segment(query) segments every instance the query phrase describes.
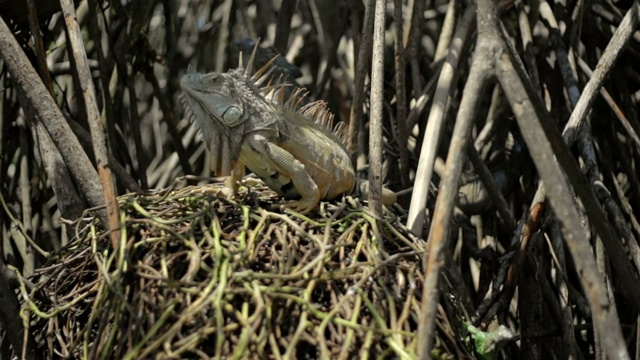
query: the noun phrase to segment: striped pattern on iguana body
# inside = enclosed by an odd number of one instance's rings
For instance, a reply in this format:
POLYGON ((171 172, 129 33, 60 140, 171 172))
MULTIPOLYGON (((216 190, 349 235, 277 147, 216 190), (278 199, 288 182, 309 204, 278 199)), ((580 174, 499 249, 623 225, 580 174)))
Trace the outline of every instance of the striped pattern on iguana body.
MULTIPOLYGON (((305 214, 317 207, 321 199, 331 200, 353 192, 357 183, 354 169, 342 140, 332 131, 333 115, 327 110, 324 102, 315 102, 299 108, 306 91, 297 88, 289 98, 285 99, 285 89, 291 85, 284 83, 263 85, 268 77, 270 62, 250 77, 252 60, 245 69, 237 69, 222 73, 205 74, 190 72, 182 77, 183 102, 192 119, 202 131, 207 147, 211 153, 212 168, 218 176, 228 176, 225 186, 235 193, 245 166, 259 177, 272 189, 287 199, 297 199, 286 202, 282 206, 305 214)), ((392 200, 387 196, 387 203, 395 203, 395 195, 392 200)))

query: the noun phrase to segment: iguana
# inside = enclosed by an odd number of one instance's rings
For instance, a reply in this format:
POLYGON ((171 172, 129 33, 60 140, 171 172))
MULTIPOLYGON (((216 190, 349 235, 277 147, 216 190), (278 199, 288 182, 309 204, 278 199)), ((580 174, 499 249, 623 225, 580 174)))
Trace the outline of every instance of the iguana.
MULTIPOLYGON (((181 78, 180 84, 183 91, 183 104, 201 130, 207 147, 211 153, 211 166, 217 176, 228 176, 224 186, 235 194, 246 166, 276 192, 287 199, 300 199, 284 202, 282 206, 304 214, 317 207, 321 199, 330 200, 368 188, 368 183, 358 181, 348 153, 341 138, 332 131, 333 115, 327 110, 325 102, 317 101, 302 107, 298 106, 305 95, 305 90, 297 88, 287 100, 284 89, 291 85, 281 82, 264 85, 269 76, 270 62, 251 76, 253 55, 246 68, 233 69, 225 73, 207 73, 189 72, 181 78)), ((388 205, 395 203, 395 193, 385 189, 382 201, 388 205)))

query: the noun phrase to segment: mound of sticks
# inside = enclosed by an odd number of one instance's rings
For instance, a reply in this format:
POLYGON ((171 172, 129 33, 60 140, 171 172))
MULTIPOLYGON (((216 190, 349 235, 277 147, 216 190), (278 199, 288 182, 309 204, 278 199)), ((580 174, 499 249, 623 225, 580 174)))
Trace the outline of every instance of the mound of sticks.
MULTIPOLYGON (((36 273, 31 288, 22 286, 32 330, 42 352, 49 358, 246 358, 344 359, 374 357, 410 358, 415 356, 416 344, 415 330, 419 321, 424 241, 414 237, 402 226, 396 209, 386 209, 386 218, 376 223, 357 199, 347 198, 341 203, 325 203, 310 217, 267 210, 278 198, 265 187, 252 188, 233 201, 216 195, 218 187, 212 186, 195 186, 143 195, 125 195, 120 198, 122 224, 120 245, 114 253, 108 234, 98 230, 93 223, 77 228, 75 240, 36 273)), ((438 337, 438 351, 456 355, 466 351, 463 339, 438 337)), ((438 321, 443 333, 458 333, 447 320, 438 321)))

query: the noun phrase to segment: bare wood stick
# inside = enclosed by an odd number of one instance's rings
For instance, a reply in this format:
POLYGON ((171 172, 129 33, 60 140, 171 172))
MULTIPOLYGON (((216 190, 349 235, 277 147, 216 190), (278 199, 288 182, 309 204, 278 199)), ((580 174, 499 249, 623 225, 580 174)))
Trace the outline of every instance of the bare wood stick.
POLYGON ((407 226, 414 234, 421 235, 423 226, 429 186, 433 172, 433 168, 440 139, 448 99, 453 88, 452 81, 456 69, 460 60, 460 54, 464 45, 473 29, 475 6, 469 6, 462 17, 436 86, 436 90, 425 133, 425 138, 422 144, 414 188, 408 215, 407 226))
POLYGON ((370 29, 373 27, 373 14, 374 0, 370 0, 365 10, 365 17, 363 25, 360 46, 358 52, 356 71, 354 82, 354 93, 350 113, 348 128, 347 143, 347 147, 349 151, 355 151, 358 147, 356 139, 358 127, 362 120, 363 106, 362 102, 363 100, 364 86, 369 55, 371 51, 372 38, 370 29))
POLYGON ((215 51, 215 72, 223 72, 224 63, 223 59, 225 53, 229 35, 229 23, 233 6, 233 0, 226 0, 221 4, 222 14, 222 20, 220 25, 220 29, 218 38, 218 42, 215 51))
POLYGON ((400 176, 403 187, 409 186, 409 157, 407 148, 408 136, 408 130, 406 124, 406 116, 405 67, 405 51, 402 40, 403 38, 403 31, 402 0, 394 0, 394 5, 395 41, 395 60, 396 82, 396 115, 400 161, 400 176))
MULTIPOLYGON (((78 186, 91 206, 104 206, 104 198, 99 185, 99 179, 96 171, 65 120, 58 107, 53 100, 5 23, 4 20, 0 19, 0 51, 14 83, 22 106, 28 118, 40 120, 47 130, 63 158, 78 186)), ((106 224, 106 216, 104 218, 106 224)))
POLYGON ((420 39, 422 35, 421 26, 423 22, 423 12, 425 1, 419 0, 413 1, 412 11, 409 18, 410 27, 406 34, 403 42, 406 49, 410 65, 414 98, 418 98, 423 87, 422 84, 422 79, 420 71, 419 53, 420 39))
POLYGON ((278 17, 276 29, 276 33, 273 46, 282 54, 286 54, 289 36, 291 28, 291 20, 295 11, 295 9, 298 3, 297 1, 282 1, 278 17))
POLYGON ((623 19, 610 41, 600 59, 593 74, 583 90, 579 100, 574 109, 566 125, 563 133, 563 137, 566 143, 570 146, 575 141, 579 129, 584 121, 591 106, 604 82, 610 73, 611 69, 638 26, 640 22, 639 11, 640 13, 640 4, 636 1, 623 19))
POLYGON ((115 250, 118 246, 120 236, 119 207, 117 202, 114 181, 109 165, 108 153, 104 131, 104 124, 97 106, 96 94, 88 64, 80 29, 76 19, 74 5, 71 0, 61 0, 61 5, 68 33, 71 55, 75 58, 77 75, 82 88, 82 94, 92 137, 93 148, 102 185, 103 193, 106 204, 108 220, 112 245, 115 250))
MULTIPOLYGON (((438 282, 441 270, 445 262, 445 255, 453 211, 458 190, 459 180, 465 165, 467 147, 470 142, 472 124, 481 101, 478 95, 483 93, 487 86, 491 70, 491 63, 485 60, 491 57, 495 49, 484 45, 488 42, 481 41, 480 34, 477 46, 473 59, 468 79, 462 94, 462 98, 455 125, 447 158, 446 171, 436 203, 433 220, 428 239, 428 260, 426 266, 422 298, 421 314, 418 331, 418 358, 425 359, 431 355, 435 333, 435 322, 439 300, 438 282)), ((478 12, 478 22, 483 14, 478 12)))
POLYGON ((383 240, 381 236, 379 220, 382 219, 382 148, 383 144, 382 137, 383 108, 384 100, 384 40, 386 0, 376 0, 375 6, 374 23, 373 46, 371 93, 371 97, 370 101, 371 105, 370 131, 369 144, 370 149, 369 158, 371 164, 369 174, 370 188, 369 205, 376 220, 375 224, 377 228, 374 231, 379 249, 384 249, 383 240))
POLYGON ((448 52, 454 33, 457 12, 456 11, 456 1, 454 0, 449 1, 449 2, 443 23, 435 52, 433 61, 434 63, 444 58, 448 52))
MULTIPOLYGON (((558 162, 564 166, 568 176, 572 181, 579 195, 581 190, 579 185, 572 178, 576 171, 580 175, 577 165, 564 145, 550 139, 549 127, 540 118, 539 113, 543 108, 540 100, 536 98, 537 94, 526 87, 522 80, 523 76, 516 69, 508 53, 503 52, 496 61, 499 81, 504 88, 537 169, 547 186, 549 200, 563 226, 561 230, 575 263, 583 287, 591 307, 595 325, 599 330, 611 359, 629 359, 616 312, 611 310, 605 286, 598 274, 596 262, 589 243, 584 236, 578 213, 566 178, 558 162), (552 161, 556 155, 559 162, 552 161)), ((585 203, 585 207, 589 208, 591 204, 585 203)), ((484 0, 490 4, 490 0, 484 0)))

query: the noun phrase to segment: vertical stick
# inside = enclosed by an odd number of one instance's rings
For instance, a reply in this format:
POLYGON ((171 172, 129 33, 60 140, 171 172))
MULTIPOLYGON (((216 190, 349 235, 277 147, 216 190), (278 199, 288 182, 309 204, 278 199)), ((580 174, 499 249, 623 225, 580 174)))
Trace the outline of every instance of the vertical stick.
POLYGON ((104 129, 104 125, 97 106, 95 89, 89 68, 86 54, 79 25, 77 21, 73 2, 69 0, 61 0, 61 5, 68 33, 71 56, 75 59, 77 75, 82 88, 82 94, 85 105, 92 138, 93 147, 99 175, 101 180, 107 210, 108 226, 110 230, 112 246, 114 250, 118 247, 120 235, 119 208, 116 197, 115 185, 109 164, 104 129))
POLYGON ((354 93, 350 113, 347 140, 347 148, 350 152, 354 152, 359 148, 356 137, 358 128, 362 120, 362 105, 366 72, 371 51, 371 36, 370 31, 373 21, 372 10, 376 0, 369 0, 365 12, 361 40, 359 48, 355 49, 358 52, 354 85, 354 93))
POLYGON ((384 76, 384 41, 385 19, 386 0, 376 0, 375 6, 374 21, 372 72, 371 96, 370 101, 371 106, 370 131, 370 155, 369 153, 370 167, 369 177, 370 185, 370 190, 369 199, 370 207, 376 220, 376 229, 374 229, 378 243, 379 249, 383 249, 383 244, 378 223, 382 218, 382 205, 381 201, 382 185, 382 128, 383 108, 384 96, 383 98, 384 76))
POLYGON ((403 187, 409 186, 409 157, 407 148, 408 138, 408 130, 406 124, 406 116, 405 67, 406 63, 405 56, 405 50, 403 44, 403 8, 402 10, 403 0, 394 0, 394 19, 396 36, 395 39, 395 60, 396 82, 396 97, 397 101, 396 118, 397 125, 400 161, 400 176, 403 187))

